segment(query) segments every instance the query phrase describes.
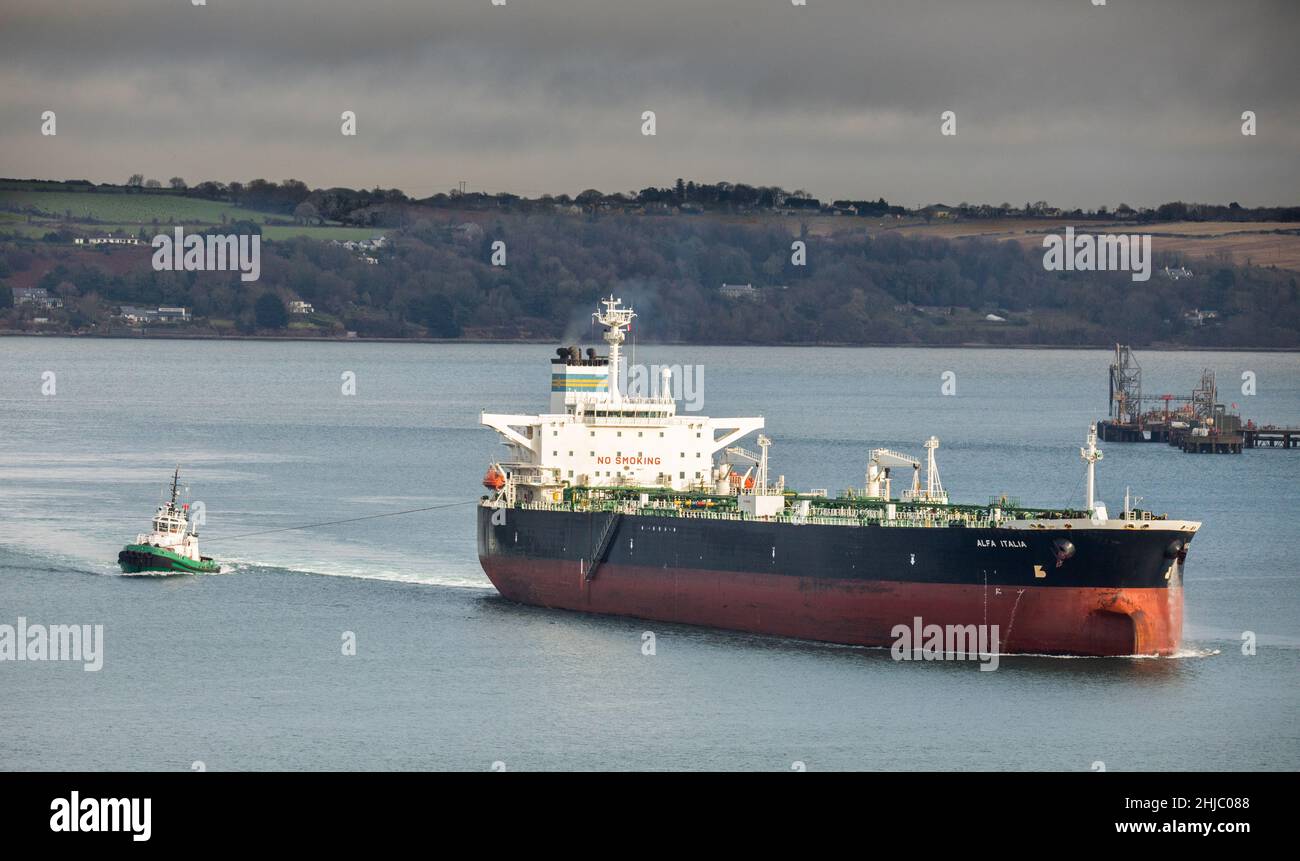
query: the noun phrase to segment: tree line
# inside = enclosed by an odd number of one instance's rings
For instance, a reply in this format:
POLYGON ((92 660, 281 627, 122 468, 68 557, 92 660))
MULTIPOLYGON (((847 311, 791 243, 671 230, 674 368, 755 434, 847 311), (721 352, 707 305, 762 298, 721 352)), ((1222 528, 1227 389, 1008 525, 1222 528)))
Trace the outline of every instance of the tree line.
POLYGON ((671 186, 647 187, 635 192, 603 192, 591 187, 575 194, 542 195, 532 198, 505 192, 492 193, 454 189, 417 199, 398 189, 311 188, 300 180, 203 181, 190 186, 182 177, 171 177, 165 189, 160 181, 133 174, 125 186, 98 185, 82 179, 56 183, 33 180, 4 180, 0 182, 81 188, 102 193, 168 193, 222 202, 260 212, 293 217, 300 222, 325 222, 364 227, 404 227, 435 210, 455 209, 484 210, 525 214, 549 212, 569 208, 654 214, 670 206, 686 213, 784 211, 809 214, 834 213, 873 218, 910 217, 931 219, 936 212, 969 220, 1001 218, 1059 218, 1146 223, 1178 221, 1300 222, 1300 206, 1244 207, 1237 203, 1219 204, 1173 201, 1150 207, 1133 207, 1123 201, 1112 209, 1104 205, 1093 209, 1055 207, 1046 201, 1025 202, 1023 206, 964 202, 909 208, 879 198, 875 200, 840 198, 824 201, 803 190, 723 181, 708 183, 677 179, 671 186))
MULTIPOLYGON (((846 231, 830 236, 804 236, 807 262, 798 266, 790 228, 783 222, 740 224, 714 219, 652 219, 615 214, 582 218, 496 213, 472 222, 432 213, 390 234, 374 265, 343 245, 304 238, 263 244, 261 281, 244 284, 235 273, 155 272, 146 264, 124 273, 90 263, 61 263, 45 273, 38 283, 63 299, 71 327, 103 325, 113 305, 185 305, 201 318, 228 320, 247 333, 281 327, 280 316, 262 296, 310 302, 321 331, 380 337, 466 337, 563 339, 574 326, 583 331, 596 298, 615 290, 645 311, 638 336, 654 340, 705 343, 963 344, 970 343, 1089 345, 1112 343, 1272 347, 1300 347, 1300 293, 1295 272, 1235 264, 1226 258, 1194 262, 1192 278, 1170 279, 1161 274, 1162 265, 1179 266, 1181 259, 1157 254, 1156 273, 1148 283, 1134 283, 1126 272, 1048 272, 1039 249, 990 240, 959 240, 846 231), (1192 308, 1219 312, 1211 322, 1187 317, 1192 308), (752 287, 729 296, 719 289, 724 283, 752 287), (495 251, 503 251, 505 265, 494 265, 495 251)), ((0 280, 33 264, 40 244, 10 240, 0 245, 0 280)))

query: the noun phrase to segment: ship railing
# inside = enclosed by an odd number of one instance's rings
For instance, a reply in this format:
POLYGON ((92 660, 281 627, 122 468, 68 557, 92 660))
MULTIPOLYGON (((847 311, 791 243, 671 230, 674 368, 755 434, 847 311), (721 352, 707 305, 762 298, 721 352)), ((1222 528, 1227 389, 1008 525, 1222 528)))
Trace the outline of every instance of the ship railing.
POLYGON ((582 415, 581 420, 585 424, 613 425, 626 426, 644 426, 649 427, 662 426, 665 419, 676 418, 675 413, 665 412, 651 415, 639 416, 603 416, 597 417, 589 412, 582 415))
POLYGON ((630 395, 626 394, 621 397, 617 403, 645 403, 656 404, 656 406, 666 406, 670 403, 677 403, 671 398, 648 398, 641 395, 630 395))
MULTIPOLYGON (((882 513, 870 512, 865 515, 848 508, 801 515, 796 512, 787 512, 764 519, 765 522, 838 526, 861 526, 876 525, 881 527, 946 528, 958 523, 968 528, 994 528, 997 524, 990 518, 959 514, 947 517, 905 517, 885 518, 882 513)), ((634 500, 592 505, 570 502, 542 502, 518 502, 519 509, 538 510, 592 512, 615 512, 653 517, 739 521, 753 519, 734 509, 689 508, 662 504, 642 505, 634 500)))

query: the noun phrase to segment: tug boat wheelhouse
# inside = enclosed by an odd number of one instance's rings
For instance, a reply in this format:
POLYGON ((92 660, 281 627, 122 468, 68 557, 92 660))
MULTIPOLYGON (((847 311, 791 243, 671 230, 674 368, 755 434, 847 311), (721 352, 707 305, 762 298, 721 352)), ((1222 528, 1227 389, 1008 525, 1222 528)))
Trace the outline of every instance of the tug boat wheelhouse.
POLYGON ((198 532, 189 530, 188 504, 177 505, 179 469, 177 466, 170 489, 170 500, 158 508, 152 522, 152 532, 137 535, 134 543, 126 545, 119 553, 118 562, 124 573, 162 572, 167 573, 211 573, 220 571, 220 564, 207 557, 201 556, 198 549, 198 532))
POLYGON ((768 475, 769 438, 758 435, 759 454, 733 444, 765 426, 760 417, 719 419, 677 414, 666 374, 658 397, 629 397, 618 390, 620 349, 635 313, 611 296, 592 317, 605 328, 608 356, 561 347, 552 361, 550 412, 536 415, 482 414, 481 423, 499 433, 510 457, 489 465, 478 513, 477 542, 481 565, 502 596, 521 603, 856 645, 891 646, 898 625, 999 626, 1000 652, 1094 655, 1171 655, 1181 642, 1183 563, 1198 522, 1174 520, 1129 506, 1114 519, 1095 496, 1096 426, 1080 451, 1087 473, 1086 502, 1081 510, 1023 508, 1004 499, 977 506, 950 503, 936 466, 937 437, 928 439, 925 481, 920 461, 883 448, 870 451, 864 486, 831 499, 824 491, 796 492, 768 475), (911 484, 895 499, 890 472, 911 469, 911 484))

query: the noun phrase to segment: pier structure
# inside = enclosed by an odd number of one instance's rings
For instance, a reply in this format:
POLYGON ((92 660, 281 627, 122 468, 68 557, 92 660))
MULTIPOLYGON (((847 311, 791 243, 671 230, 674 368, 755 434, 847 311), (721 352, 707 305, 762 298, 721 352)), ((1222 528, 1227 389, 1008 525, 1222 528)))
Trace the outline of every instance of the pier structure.
POLYGON ((1250 422, 1242 431, 1244 446, 1248 448, 1300 448, 1300 428, 1277 427, 1272 425, 1261 427, 1256 427, 1250 422))
POLYGON ((1188 453, 1218 453, 1239 454, 1248 448, 1300 448, 1300 429, 1270 425, 1258 426, 1252 421, 1244 422, 1234 408, 1219 402, 1215 374, 1212 369, 1203 369, 1200 381, 1190 395, 1178 396, 1170 394, 1148 395, 1142 392, 1142 369, 1128 346, 1117 344, 1109 374, 1109 416, 1097 424, 1098 439, 1107 442, 1142 442, 1165 443, 1188 453))

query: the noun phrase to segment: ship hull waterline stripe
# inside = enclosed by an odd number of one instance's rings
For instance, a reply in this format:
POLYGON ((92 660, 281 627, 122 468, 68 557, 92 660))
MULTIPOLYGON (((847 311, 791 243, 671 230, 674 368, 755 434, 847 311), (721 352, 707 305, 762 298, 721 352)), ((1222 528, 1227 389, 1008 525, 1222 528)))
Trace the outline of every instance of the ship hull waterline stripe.
POLYGON ((1181 645, 1183 602, 1181 588, 1076 588, 972 586, 880 581, 861 582, 711 570, 650 568, 604 563, 597 577, 587 582, 579 566, 570 561, 493 557, 480 557, 485 572, 503 597, 521 604, 859 646, 890 647, 897 641, 895 626, 912 627, 919 616, 923 625, 998 626, 999 652, 1083 656, 1174 655, 1181 645))

